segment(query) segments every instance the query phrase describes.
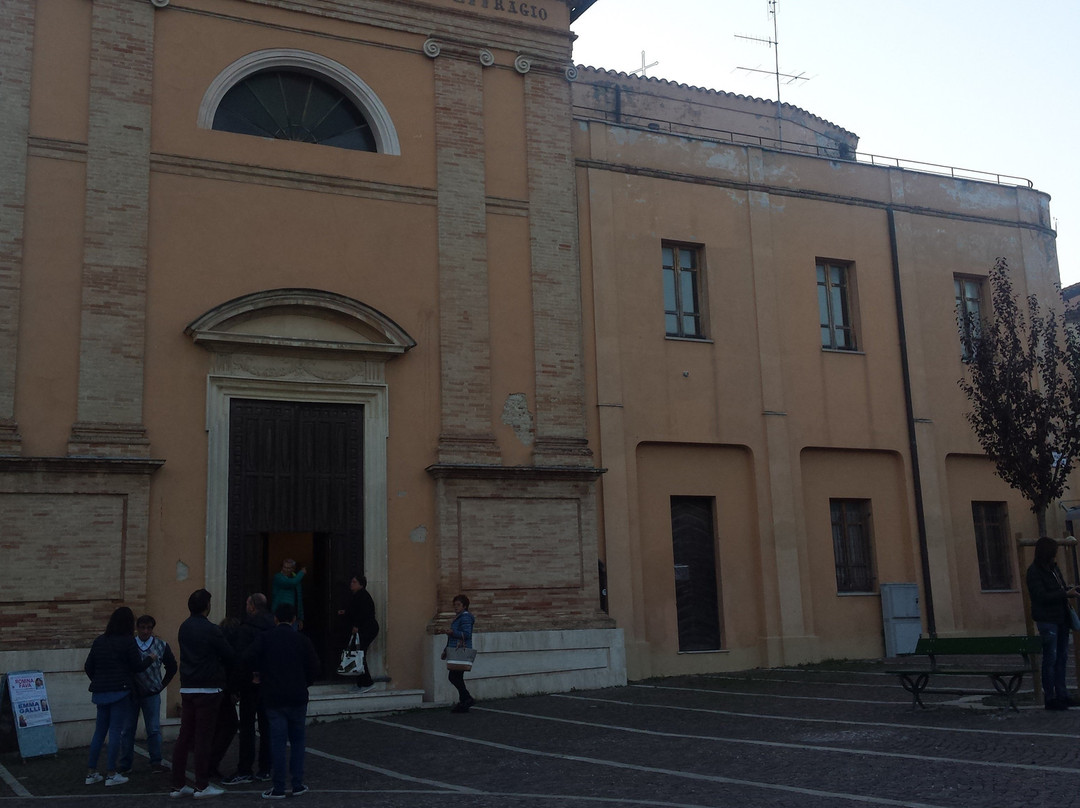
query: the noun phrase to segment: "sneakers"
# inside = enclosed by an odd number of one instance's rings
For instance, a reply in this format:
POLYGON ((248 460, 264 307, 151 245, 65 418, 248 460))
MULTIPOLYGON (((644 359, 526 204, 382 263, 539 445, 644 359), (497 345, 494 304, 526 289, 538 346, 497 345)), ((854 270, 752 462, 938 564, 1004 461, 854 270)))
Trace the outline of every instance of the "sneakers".
POLYGON ((225 793, 225 790, 211 783, 201 790, 196 790, 193 795, 195 799, 216 797, 225 793))
POLYGON ((155 774, 160 774, 169 771, 161 762, 156 763, 151 763, 151 772, 155 774))
POLYGON ((306 793, 311 790, 306 785, 301 785, 299 788, 293 787, 291 796, 296 797, 306 793))
POLYGON ((263 799, 285 799, 287 795, 284 791, 279 792, 272 789, 265 791, 262 795, 263 799))
POLYGON ((255 780, 262 782, 266 782, 272 780, 272 773, 269 771, 258 771, 254 776, 255 780))
POLYGON ((238 773, 221 781, 222 786, 228 786, 252 783, 254 781, 254 777, 249 774, 242 774, 238 773))
POLYGON ((371 685, 358 686, 358 692, 361 694, 369 692, 375 688, 375 684, 369 684, 371 685))
POLYGON ((85 778, 85 785, 92 785, 102 781, 104 778, 100 773, 95 771, 87 774, 85 778))
POLYGON ((176 798, 190 796, 195 794, 195 790, 190 786, 184 785, 182 788, 171 790, 169 797, 176 798))
POLYGON ((129 778, 118 772, 109 775, 105 779, 105 786, 115 786, 124 784, 129 782, 129 778))

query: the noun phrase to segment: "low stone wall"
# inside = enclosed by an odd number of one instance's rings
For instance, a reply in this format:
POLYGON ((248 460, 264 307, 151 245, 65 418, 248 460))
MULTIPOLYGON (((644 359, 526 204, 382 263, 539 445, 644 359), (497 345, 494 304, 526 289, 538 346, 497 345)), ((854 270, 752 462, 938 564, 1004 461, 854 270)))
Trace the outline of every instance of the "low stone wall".
MULTIPOLYGON (((583 629, 579 630, 528 631, 477 633, 472 640, 478 652, 473 669, 465 674, 466 684, 475 698, 485 699, 626 685, 626 659, 622 629, 583 629)), ((431 635, 425 661, 425 691, 434 702, 457 701, 457 693, 447 680, 445 663, 439 658, 446 644, 446 635, 431 635)))

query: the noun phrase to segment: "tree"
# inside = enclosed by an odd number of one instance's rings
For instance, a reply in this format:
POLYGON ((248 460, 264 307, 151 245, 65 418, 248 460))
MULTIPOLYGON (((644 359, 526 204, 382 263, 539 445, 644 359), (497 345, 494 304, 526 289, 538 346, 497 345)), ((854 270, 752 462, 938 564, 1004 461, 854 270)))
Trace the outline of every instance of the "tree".
POLYGON ((999 257, 989 275, 993 316, 979 321, 961 309, 958 318, 968 374, 958 382, 973 408, 966 416, 984 450, 995 462, 998 476, 1027 499, 1037 518, 1040 537, 1047 534, 1046 511, 1052 501, 1061 497, 1067 486, 1067 479, 1080 453, 1080 336, 1065 324, 1055 308, 1043 312, 1035 295, 1028 295, 1026 317, 1014 292, 1006 260, 999 257))

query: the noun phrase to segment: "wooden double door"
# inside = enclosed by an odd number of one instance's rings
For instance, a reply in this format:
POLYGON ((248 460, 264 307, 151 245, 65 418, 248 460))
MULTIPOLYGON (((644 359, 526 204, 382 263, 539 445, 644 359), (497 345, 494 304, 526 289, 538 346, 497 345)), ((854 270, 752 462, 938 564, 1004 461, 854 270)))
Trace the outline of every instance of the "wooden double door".
POLYGON ((260 591, 271 597, 272 578, 287 557, 307 570, 302 583, 304 627, 319 653, 325 677, 333 676, 345 632, 337 615, 349 594, 348 583, 352 576, 363 574, 363 405, 236 399, 230 403, 230 434, 227 585, 227 616, 242 618, 247 595, 260 591))

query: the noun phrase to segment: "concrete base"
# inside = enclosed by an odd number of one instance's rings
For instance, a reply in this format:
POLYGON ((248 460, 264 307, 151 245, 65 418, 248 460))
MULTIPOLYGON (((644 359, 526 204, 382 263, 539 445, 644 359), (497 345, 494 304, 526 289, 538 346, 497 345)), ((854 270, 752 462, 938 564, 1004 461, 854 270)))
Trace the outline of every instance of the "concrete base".
MULTIPOLYGON (((491 632, 477 633, 472 640, 478 652, 473 669, 465 674, 468 689, 476 699, 502 698, 511 696, 621 686, 627 683, 623 629, 584 629, 578 630, 491 632)), ((448 683, 445 665, 440 656, 446 644, 446 635, 430 635, 425 662, 425 689, 429 699, 438 702, 455 702, 458 692, 448 683)))

